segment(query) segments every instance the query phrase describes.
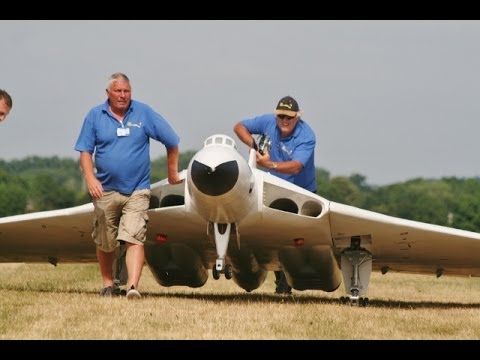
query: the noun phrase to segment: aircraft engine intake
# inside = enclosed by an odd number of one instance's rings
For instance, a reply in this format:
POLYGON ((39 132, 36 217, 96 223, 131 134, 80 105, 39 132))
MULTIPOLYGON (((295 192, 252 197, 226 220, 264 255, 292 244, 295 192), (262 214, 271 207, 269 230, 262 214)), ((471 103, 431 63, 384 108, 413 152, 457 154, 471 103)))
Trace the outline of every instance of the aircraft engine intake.
POLYGON ((239 172, 238 166, 236 161, 231 161, 221 164, 214 169, 196 160, 192 162, 191 169, 191 177, 193 182, 198 189, 198 190, 207 195, 212 196, 218 196, 226 193, 232 189, 238 180, 239 172))
POLYGON ((279 251, 279 258, 286 276, 288 282, 295 290, 305 290, 307 289, 320 290, 328 292, 335 291, 340 285, 342 281, 342 274, 330 246, 315 246, 305 250, 307 248, 285 247, 279 251))
POLYGON ((147 242, 145 251, 146 261, 155 279, 160 285, 168 287, 171 286, 186 286, 194 288, 200 287, 204 285, 208 278, 208 271, 204 266, 198 251, 184 244, 179 243, 165 244, 160 244, 147 242))
POLYGON ((224 135, 216 135, 207 139, 203 148, 193 156, 189 164, 188 169, 187 185, 191 200, 191 205, 204 220, 214 223, 239 223, 256 204, 256 194, 252 190, 254 182, 254 176, 248 164, 235 148, 233 140, 229 137, 224 135))
POLYGON ((230 242, 229 252, 229 256, 233 269, 233 279, 236 284, 248 292, 256 289, 262 285, 266 279, 268 272, 260 266, 256 258, 251 250, 246 246, 242 246, 240 250, 230 242))

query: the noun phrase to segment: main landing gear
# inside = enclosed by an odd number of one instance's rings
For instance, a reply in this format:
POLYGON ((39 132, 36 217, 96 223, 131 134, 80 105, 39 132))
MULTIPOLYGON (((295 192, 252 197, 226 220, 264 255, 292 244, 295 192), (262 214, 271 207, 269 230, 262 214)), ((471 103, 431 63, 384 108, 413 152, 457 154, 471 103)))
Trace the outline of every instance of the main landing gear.
POLYGON ((352 292, 352 296, 348 297, 342 296, 341 298, 340 296, 340 301, 343 305, 344 304, 350 303, 350 305, 365 307, 368 306, 369 302, 369 298, 367 297, 361 297, 353 295, 354 292, 352 292))
POLYGON ((367 306, 369 302, 368 297, 360 297, 360 295, 366 294, 372 269, 372 254, 367 250, 360 246, 361 240, 360 236, 352 236, 350 246, 343 251, 341 255, 341 267, 345 285, 345 289, 347 293, 351 293, 349 297, 341 297, 340 302, 344 304, 349 302, 352 305, 363 306, 367 306))

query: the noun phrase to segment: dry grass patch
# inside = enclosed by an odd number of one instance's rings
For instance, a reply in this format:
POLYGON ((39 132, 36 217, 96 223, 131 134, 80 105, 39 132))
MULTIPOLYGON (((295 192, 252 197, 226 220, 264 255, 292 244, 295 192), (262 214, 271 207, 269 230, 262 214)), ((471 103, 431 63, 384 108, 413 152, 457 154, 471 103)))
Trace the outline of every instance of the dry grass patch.
POLYGON ((332 293, 316 291, 294 291, 294 297, 274 296, 274 278, 272 272, 262 287, 249 294, 234 283, 223 278, 217 281, 210 278, 203 288, 194 289, 183 287, 164 288, 157 284, 146 265, 140 286, 143 297, 140 301, 128 301, 124 298, 100 298, 98 293, 101 286, 97 264, 61 264, 57 267, 41 264, 0 264, 0 339, 239 339, 480 339, 480 278, 458 278, 397 274, 372 274, 369 293, 370 305, 365 308, 340 304, 338 298, 344 294, 343 287, 332 293))

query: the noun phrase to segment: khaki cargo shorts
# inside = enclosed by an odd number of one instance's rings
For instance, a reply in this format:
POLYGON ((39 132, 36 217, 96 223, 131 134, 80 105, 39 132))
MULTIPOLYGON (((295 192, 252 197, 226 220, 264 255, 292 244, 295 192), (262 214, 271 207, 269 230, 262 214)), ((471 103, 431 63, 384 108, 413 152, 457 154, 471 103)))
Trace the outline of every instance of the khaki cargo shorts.
POLYGON ((118 244, 117 241, 122 240, 130 243, 142 245, 146 239, 146 234, 148 218, 147 211, 149 207, 150 193, 149 189, 135 191, 130 195, 126 195, 113 191, 105 191, 103 196, 99 199, 93 199, 94 209, 93 231, 92 236, 95 243, 103 252, 113 252, 118 244))

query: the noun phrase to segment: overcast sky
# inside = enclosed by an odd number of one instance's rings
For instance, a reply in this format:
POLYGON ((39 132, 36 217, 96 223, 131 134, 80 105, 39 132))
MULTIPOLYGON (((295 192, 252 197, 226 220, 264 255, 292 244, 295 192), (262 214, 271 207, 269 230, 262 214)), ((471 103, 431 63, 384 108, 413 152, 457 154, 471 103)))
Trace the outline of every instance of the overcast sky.
MULTIPOLYGON (((0 124, 0 158, 8 161, 34 155, 79 158, 73 149, 84 118, 89 109, 105 100, 106 80, 117 70, 130 76, 133 98, 149 104, 169 121, 181 137, 180 151, 200 149, 205 138, 214 133, 223 133, 233 137, 242 153, 246 154, 246 148, 233 133, 233 125, 239 120, 273 111, 279 99, 287 94, 296 98, 303 112, 303 117, 315 130, 317 137, 315 164, 329 171, 332 176, 362 174, 369 185, 384 185, 414 178, 471 177, 479 175, 480 135, 480 21, 170 21, 1 21, 0 88, 6 89, 13 97, 14 106, 7 120, 0 124)), ((153 159, 166 155, 164 147, 154 141, 151 152, 153 159)))

